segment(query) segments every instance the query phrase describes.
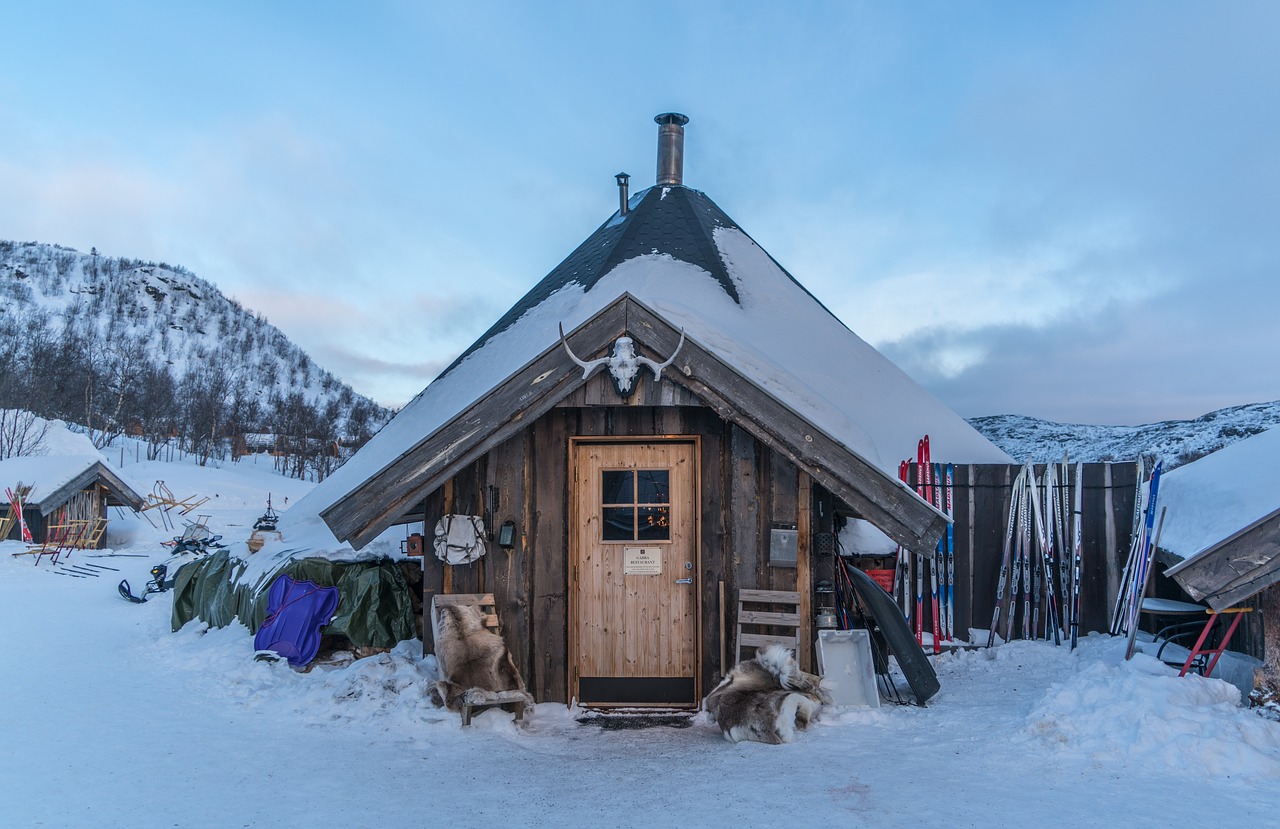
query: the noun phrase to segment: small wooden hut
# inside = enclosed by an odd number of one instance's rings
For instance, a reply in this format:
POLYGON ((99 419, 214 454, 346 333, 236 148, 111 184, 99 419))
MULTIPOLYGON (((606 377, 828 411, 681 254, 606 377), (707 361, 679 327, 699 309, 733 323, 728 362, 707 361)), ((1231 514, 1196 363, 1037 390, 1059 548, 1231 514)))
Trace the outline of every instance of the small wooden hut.
POLYGON ((733 657, 739 589, 799 591, 801 658, 810 658, 817 539, 831 539, 838 515, 861 518, 913 551, 931 551, 948 521, 898 479, 898 466, 925 433, 955 463, 1008 463, 1010 459, 839 321, 703 193, 683 186, 683 115, 665 114, 659 122, 658 184, 633 195, 619 173, 619 209, 293 512, 315 511, 338 539, 360 549, 393 525, 423 520, 428 530, 445 514, 482 515, 495 540, 477 563, 450 567, 426 555, 423 606, 436 593, 493 592, 507 643, 537 699, 607 706, 696 706, 733 657))
MULTIPOLYGON (((20 496, 24 518, 35 542, 43 542, 50 526, 64 527, 76 524, 90 526, 107 519, 107 507, 112 506, 126 507, 136 511, 140 510, 146 501, 100 456, 68 455, 11 458, 0 462, 0 484, 20 496)), ((0 504, 0 515, 9 516, 13 507, 6 496, 0 504)), ((9 528, 7 538, 20 538, 20 530, 15 521, 9 528)), ((100 534, 94 546, 100 546, 102 542, 100 534)))
POLYGON ((1160 560, 1169 568, 1164 572, 1192 597, 1219 611, 1235 606, 1252 606, 1262 618, 1265 672, 1272 688, 1280 692, 1280 639, 1274 632, 1280 629, 1280 489, 1275 483, 1272 471, 1280 457, 1280 429, 1273 429, 1233 444, 1166 474, 1159 488, 1159 502, 1167 512, 1160 540, 1160 560))

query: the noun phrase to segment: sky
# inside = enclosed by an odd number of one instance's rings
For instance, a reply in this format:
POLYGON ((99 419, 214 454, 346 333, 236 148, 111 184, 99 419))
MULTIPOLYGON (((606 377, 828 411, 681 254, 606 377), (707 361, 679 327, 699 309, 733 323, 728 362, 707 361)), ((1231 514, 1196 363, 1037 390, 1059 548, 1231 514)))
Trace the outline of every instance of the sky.
POLYGON ((1224 406, 1280 399, 1280 332, 1271 319, 1280 302, 1280 49, 1280 6, 1269 2, 883 3, 628 2, 602 3, 68 2, 53 0, 7 7, 0 61, 0 237, 184 265, 267 318, 353 388, 388 406, 403 405, 617 209, 616 172, 630 172, 633 192, 654 182, 658 112, 686 113, 685 184, 704 192, 844 322, 964 417, 1015 412, 1059 421, 1124 425, 1195 416, 1224 406))

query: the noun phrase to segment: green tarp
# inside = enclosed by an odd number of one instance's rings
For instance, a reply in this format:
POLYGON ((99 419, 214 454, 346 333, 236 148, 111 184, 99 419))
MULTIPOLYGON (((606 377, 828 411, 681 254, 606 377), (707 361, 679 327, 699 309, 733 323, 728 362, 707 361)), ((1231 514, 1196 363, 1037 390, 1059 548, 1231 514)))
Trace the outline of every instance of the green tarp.
POLYGON ((181 566, 175 575, 172 626, 175 631, 196 617, 215 627, 224 627, 237 619, 255 633, 266 617, 267 595, 270 584, 281 572, 297 579, 309 580, 322 587, 338 587, 341 598, 336 618, 323 630, 323 634, 345 636, 356 647, 392 648, 400 641, 418 636, 409 586, 398 564, 391 560, 352 562, 337 562, 321 558, 309 558, 290 561, 274 573, 253 585, 240 582, 247 565, 223 550, 181 566))

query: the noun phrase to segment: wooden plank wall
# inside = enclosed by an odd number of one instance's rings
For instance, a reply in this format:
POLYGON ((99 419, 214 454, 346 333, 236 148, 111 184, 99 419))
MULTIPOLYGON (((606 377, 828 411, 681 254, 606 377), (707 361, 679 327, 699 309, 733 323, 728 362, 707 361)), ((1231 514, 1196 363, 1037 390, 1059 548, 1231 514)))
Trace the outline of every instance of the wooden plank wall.
MULTIPOLYGON (((956 628, 963 630, 961 619, 968 627, 985 632, 990 628, 1013 481, 1020 467, 999 465, 970 465, 954 467, 954 497, 957 567, 956 628)), ((1109 631, 1130 548, 1137 487, 1137 463, 1086 463, 1083 467, 1084 486, 1082 513, 1081 633, 1109 631)), ((1233 647, 1260 656, 1264 646, 1262 626, 1253 614, 1242 623, 1233 647)), ((1176 582, 1163 576, 1163 568, 1159 563, 1147 595, 1183 600, 1190 599, 1176 582)), ((1043 465, 1035 466, 1037 476, 1043 474, 1043 465)), ((974 641, 986 643, 985 635, 974 641)))
MULTIPOLYGON (((508 551, 491 544, 488 556, 473 565, 444 568, 428 549, 424 562, 424 607, 435 593, 493 592, 499 606, 504 637, 532 693, 538 701, 563 701, 567 698, 568 588, 567 557, 567 457, 571 436, 701 436, 700 573, 702 688, 708 692, 722 675, 721 649, 732 657, 734 642, 720 642, 722 613, 731 640, 739 587, 797 590, 797 568, 772 566, 768 561, 770 530, 774 523, 799 524, 807 510, 799 503, 800 473, 794 465, 707 408, 692 406, 593 406, 589 394, 558 407, 457 475, 422 504, 429 536, 440 516, 451 511, 489 511, 493 531, 509 518, 516 523, 516 544, 508 551)), ((433 651, 428 632, 425 649, 433 651)))

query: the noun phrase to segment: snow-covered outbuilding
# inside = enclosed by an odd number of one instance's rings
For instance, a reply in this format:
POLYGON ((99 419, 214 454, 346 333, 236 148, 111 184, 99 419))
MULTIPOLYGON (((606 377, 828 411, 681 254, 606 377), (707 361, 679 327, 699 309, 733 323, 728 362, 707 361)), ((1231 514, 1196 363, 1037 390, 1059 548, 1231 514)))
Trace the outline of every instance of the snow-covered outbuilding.
POLYGON ((393 525, 422 521, 428 529, 449 514, 481 515, 494 536, 488 554, 472 565, 446 566, 426 552, 423 606, 436 593, 493 592, 508 645, 537 699, 593 704, 695 706, 732 659, 737 590, 745 588, 799 591, 802 651, 809 646, 817 539, 833 537, 837 514, 863 519, 912 551, 932 551, 948 520, 898 479, 898 465, 927 433, 954 463, 1010 463, 1009 458, 837 319, 707 196, 683 185, 684 115, 660 115, 657 185, 630 195, 626 174, 618 174, 619 209, 487 331, 350 460, 290 511, 285 520, 318 514, 338 540, 359 550, 393 525))
MULTIPOLYGON (((20 494, 24 517, 35 541, 43 541, 48 526, 65 526, 70 521, 90 521, 107 518, 107 506, 126 507, 135 511, 141 510, 146 501, 99 455, 46 455, 17 457, 0 461, 0 484, 14 492, 20 494)), ((8 515, 12 508, 7 498, 0 505, 0 514, 8 515)), ((10 530, 9 537, 18 539, 20 530, 15 524, 10 530)))

